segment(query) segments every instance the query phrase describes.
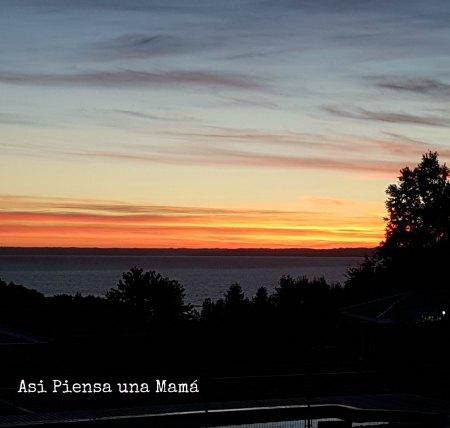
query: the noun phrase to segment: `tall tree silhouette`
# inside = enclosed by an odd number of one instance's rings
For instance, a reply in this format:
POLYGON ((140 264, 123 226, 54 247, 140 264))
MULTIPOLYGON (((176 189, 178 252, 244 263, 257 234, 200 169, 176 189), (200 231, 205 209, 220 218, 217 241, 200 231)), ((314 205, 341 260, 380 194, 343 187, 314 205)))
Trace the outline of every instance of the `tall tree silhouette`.
POLYGON ((397 183, 389 185, 386 191, 387 196, 386 207, 388 212, 385 239, 378 248, 374 256, 367 258, 359 267, 350 269, 348 273, 347 288, 352 288, 354 298, 360 294, 373 297, 377 295, 413 289, 443 288, 448 286, 448 255, 450 248, 450 193, 449 170, 445 164, 440 164, 437 152, 428 152, 422 156, 420 163, 414 168, 405 167, 400 172, 397 183))
POLYGON ((228 307, 233 308, 240 307, 246 302, 245 295, 240 284, 236 283, 233 283, 229 288, 225 294, 225 303, 228 307))
POLYGON ((401 170, 398 183, 390 185, 386 191, 388 197, 386 203, 388 212, 386 232, 386 240, 382 245, 383 249, 414 248, 432 247, 438 245, 448 245, 450 224, 450 194, 449 171, 447 166, 439 164, 437 152, 429 152, 423 156, 418 166, 412 169, 408 167, 401 170))

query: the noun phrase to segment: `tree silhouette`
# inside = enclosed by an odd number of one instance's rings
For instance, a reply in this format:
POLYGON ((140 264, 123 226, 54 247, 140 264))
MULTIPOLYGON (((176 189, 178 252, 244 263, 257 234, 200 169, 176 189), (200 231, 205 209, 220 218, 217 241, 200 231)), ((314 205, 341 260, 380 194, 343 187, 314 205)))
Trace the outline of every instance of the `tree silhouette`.
POLYGON ((422 156, 421 162, 414 168, 405 167, 400 172, 398 183, 388 186, 386 206, 388 212, 385 239, 378 248, 374 256, 368 257, 359 267, 349 269, 346 288, 352 291, 353 297, 374 297, 378 295, 414 289, 440 289, 448 286, 447 269, 449 247, 450 217, 450 194, 449 171, 446 164, 440 165, 437 152, 428 152, 422 156))
POLYGON ((302 277, 294 278, 289 275, 284 275, 279 280, 279 284, 275 289, 275 293, 274 298, 278 307, 283 310, 293 310, 297 311, 303 305, 312 301, 319 301, 327 296, 330 289, 324 278, 318 278, 310 279, 304 276, 302 277))
POLYGON ((445 164, 440 165, 437 152, 429 152, 423 156, 418 166, 413 169, 407 167, 401 170, 398 184, 391 184, 386 191, 388 197, 386 204, 388 212, 386 231, 386 239, 382 246, 385 249, 412 248, 431 247, 444 244, 448 245, 450 225, 450 184, 448 180, 449 170, 445 164))
POLYGON ((266 287, 262 286, 258 288, 256 293, 253 299, 252 298, 252 303, 258 308, 263 308, 267 307, 268 304, 269 306, 269 297, 268 292, 266 287))
POLYGON ((156 320, 172 321, 188 317, 192 315, 192 309, 191 305, 185 303, 185 289, 178 281, 169 279, 154 271, 150 271, 144 272, 142 268, 134 267, 127 272, 124 272, 117 285, 117 288, 111 289, 106 296, 108 300, 119 303, 123 303, 128 305, 156 320))
POLYGON ((18 284, 12 282, 8 283, 4 281, 0 277, 0 301, 1 305, 9 306, 31 304, 38 302, 44 301, 44 295, 36 290, 30 289, 18 284))
POLYGON ((245 295, 240 284, 236 283, 235 283, 230 286, 225 295, 225 305, 231 308, 235 308, 239 307, 243 305, 246 299, 245 300, 245 295))

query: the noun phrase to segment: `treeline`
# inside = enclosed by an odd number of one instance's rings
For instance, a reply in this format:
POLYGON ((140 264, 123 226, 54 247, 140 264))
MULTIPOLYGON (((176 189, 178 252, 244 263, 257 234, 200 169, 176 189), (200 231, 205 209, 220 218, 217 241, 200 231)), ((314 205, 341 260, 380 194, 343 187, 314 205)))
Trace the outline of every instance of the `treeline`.
MULTIPOLYGON (((354 293, 354 286, 327 283, 323 278, 311 279, 300 277, 282 276, 271 292, 261 286, 253 296, 246 296, 240 284, 232 284, 221 299, 205 299, 200 309, 185 302, 185 289, 181 283, 154 272, 134 267, 123 274, 117 285, 102 297, 75 295, 46 296, 22 286, 0 280, 0 331, 5 328, 25 333, 54 344, 61 355, 77 364, 84 358, 87 367, 92 367, 93 361, 104 368, 109 364, 132 366, 136 369, 151 366, 163 368, 178 364, 179 358, 190 358, 194 367, 213 367, 218 370, 251 366, 259 370, 267 369, 274 364, 287 368, 309 363, 312 366, 358 364, 362 356, 378 362, 405 358, 405 353, 409 360, 429 358, 431 349, 435 348, 448 333, 448 317, 441 321, 419 325, 365 325, 344 314, 342 309, 359 301, 360 293, 354 293), (361 349, 362 333, 367 350, 361 349)), ((435 357, 446 358, 446 352, 431 352, 435 357)))
POLYGON ((194 307, 185 301, 185 290, 181 283, 154 272, 135 267, 124 273, 118 284, 103 297, 72 295, 47 296, 19 285, 0 281, 0 335, 2 327, 29 334, 53 344, 59 355, 76 367, 83 361, 85 371, 95 367, 105 370, 107 366, 133 366, 133 370, 148 370, 150 366, 156 368, 178 367, 180 358, 190 360, 182 366, 194 370, 240 371, 248 372, 250 367, 256 371, 265 371, 274 366, 287 370, 299 364, 333 364, 357 362, 359 349, 358 328, 349 328, 339 309, 352 300, 344 287, 329 284, 323 279, 281 277, 271 293, 264 287, 259 288, 254 296, 246 296, 240 284, 232 284, 221 299, 205 299, 201 307, 194 307))
POLYGON ((296 326, 303 324, 323 326, 332 318, 337 316, 340 307, 352 301, 349 293, 340 284, 330 285, 323 279, 294 278, 287 275, 281 277, 273 292, 269 293, 265 287, 260 287, 254 296, 246 296, 241 286, 236 283, 231 285, 223 297, 216 300, 205 299, 201 308, 195 308, 185 301, 185 290, 182 284, 153 271, 146 271, 138 267, 132 267, 129 272, 124 272, 116 287, 112 288, 104 297, 73 295, 56 295, 47 297, 35 290, 0 280, 0 322, 9 326, 24 327, 37 333, 56 337, 61 336, 95 334, 130 334, 137 335, 189 329, 193 327, 213 330, 217 333, 237 330, 248 333, 256 329, 275 329, 281 326, 287 331, 289 325, 296 326))

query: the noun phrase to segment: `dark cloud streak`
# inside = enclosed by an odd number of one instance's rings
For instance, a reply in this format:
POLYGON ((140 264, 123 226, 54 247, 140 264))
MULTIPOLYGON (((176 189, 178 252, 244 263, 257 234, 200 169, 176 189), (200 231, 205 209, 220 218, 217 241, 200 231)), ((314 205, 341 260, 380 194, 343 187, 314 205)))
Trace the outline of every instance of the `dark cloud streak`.
POLYGON ((188 53, 200 49, 202 45, 189 42, 180 38, 162 34, 153 35, 143 34, 125 34, 123 35, 106 41, 95 43, 92 47, 89 56, 94 59, 101 60, 141 59, 176 54, 188 53))
POLYGON ((326 106, 322 109, 333 115, 340 117, 361 120, 367 120, 381 122, 406 124, 423 125, 437 127, 450 127, 450 120, 447 118, 439 116, 426 115, 422 116, 403 113, 367 110, 363 108, 359 108, 353 111, 339 107, 326 106))
POLYGON ((407 79, 403 78, 391 79, 372 78, 377 80, 376 85, 381 88, 399 92, 408 92, 422 95, 443 96, 447 97, 450 96, 450 84, 442 82, 436 79, 407 79))
POLYGON ((119 70, 117 71, 97 71, 80 73, 64 74, 12 73, 0 72, 0 83, 19 85, 73 86, 128 88, 133 87, 141 88, 150 87, 170 87, 175 85, 201 87, 217 87, 233 89, 260 90, 265 87, 250 76, 223 72, 191 71, 177 71, 155 72, 128 70, 119 70))
POLYGON ((175 119, 156 115, 150 114, 132 110, 116 109, 112 110, 110 110, 114 113, 116 113, 122 115, 139 119, 154 120, 156 120, 171 121, 175 119))

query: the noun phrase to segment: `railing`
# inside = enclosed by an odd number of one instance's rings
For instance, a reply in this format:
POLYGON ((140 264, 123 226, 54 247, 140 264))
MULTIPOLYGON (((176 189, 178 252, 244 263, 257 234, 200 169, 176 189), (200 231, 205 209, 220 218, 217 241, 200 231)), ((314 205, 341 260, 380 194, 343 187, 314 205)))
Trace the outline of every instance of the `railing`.
MULTIPOLYGON (((342 421, 339 426, 344 427, 351 427, 352 423, 373 422, 388 422, 403 423, 399 426, 432 428, 443 427, 446 421, 446 415, 439 413, 408 411, 376 409, 364 409, 350 406, 334 404, 321 404, 317 405, 295 405, 199 410, 171 412, 167 413, 145 413, 125 412, 121 414, 101 414, 101 411, 97 411, 95 416, 85 413, 58 415, 57 413, 24 415, 22 417, 0 418, 0 427, 38 427, 67 425, 73 427, 154 427, 163 428, 181 427, 185 428, 212 427, 221 427, 237 425, 289 421, 309 421, 323 419, 337 419, 342 421)), ((324 422, 317 426, 324 426, 333 426, 324 422)))

